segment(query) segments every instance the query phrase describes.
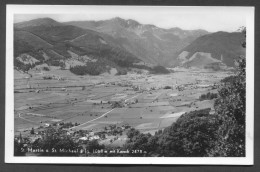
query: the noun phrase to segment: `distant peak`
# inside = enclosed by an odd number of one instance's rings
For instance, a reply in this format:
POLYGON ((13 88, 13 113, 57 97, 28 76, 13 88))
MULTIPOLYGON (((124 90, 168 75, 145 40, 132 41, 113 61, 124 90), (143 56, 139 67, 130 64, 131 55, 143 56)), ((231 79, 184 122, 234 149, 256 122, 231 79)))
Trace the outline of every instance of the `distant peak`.
POLYGON ((119 17, 115 17, 110 20, 119 21, 125 21, 125 20, 119 17))
POLYGON ((39 18, 27 21, 28 22, 41 22, 48 23, 46 22, 54 23, 58 23, 58 22, 51 18, 45 17, 47 18, 39 18))
POLYGON ((116 18, 113 18, 110 20, 118 22, 121 26, 128 27, 132 27, 130 26, 134 27, 139 25, 141 24, 136 21, 132 19, 123 19, 119 17, 114 17, 116 18))
POLYGON ((55 21, 54 19, 47 17, 43 18, 39 18, 34 20, 42 20, 55 21))
POLYGON ((15 27, 21 28, 25 27, 34 26, 43 26, 41 25, 48 26, 57 26, 62 25, 62 24, 58 22, 51 18, 47 18, 49 17, 45 18, 39 18, 31 20, 18 23, 15 23, 15 27))
POLYGON ((127 22, 130 22, 128 23, 139 25, 140 23, 134 20, 130 19, 128 19, 127 22))
POLYGON ((218 31, 214 33, 217 34, 227 34, 231 32, 222 31, 218 31))

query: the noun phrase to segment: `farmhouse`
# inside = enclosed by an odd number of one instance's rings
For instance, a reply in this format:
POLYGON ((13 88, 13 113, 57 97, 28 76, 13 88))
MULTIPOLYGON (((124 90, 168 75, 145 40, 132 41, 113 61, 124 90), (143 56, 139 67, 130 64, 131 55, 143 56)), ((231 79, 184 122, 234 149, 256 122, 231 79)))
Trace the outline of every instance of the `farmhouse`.
POLYGON ((83 137, 79 138, 80 141, 84 141, 88 140, 88 137, 83 137))
POLYGON ((49 123, 45 123, 44 126, 45 127, 49 127, 51 125, 49 123))
POLYGON ((92 140, 99 140, 101 138, 97 135, 93 135, 95 136, 89 137, 90 142, 92 140))

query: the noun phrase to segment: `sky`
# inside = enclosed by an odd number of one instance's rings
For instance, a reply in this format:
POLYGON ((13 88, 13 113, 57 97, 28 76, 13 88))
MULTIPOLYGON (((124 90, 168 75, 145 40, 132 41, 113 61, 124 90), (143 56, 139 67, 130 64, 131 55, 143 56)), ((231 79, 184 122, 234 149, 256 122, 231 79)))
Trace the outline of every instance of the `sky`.
POLYGON ((211 32, 222 31, 233 32, 238 30, 242 26, 246 26, 246 16, 249 8, 241 7, 191 7, 157 6, 59 6, 30 5, 15 9, 14 22, 18 22, 27 21, 32 19, 48 17, 60 22, 73 21, 96 20, 105 20, 117 17, 125 19, 132 19, 137 21, 142 24, 152 24, 158 27, 169 29, 168 28, 178 27, 187 30, 203 29, 211 32))

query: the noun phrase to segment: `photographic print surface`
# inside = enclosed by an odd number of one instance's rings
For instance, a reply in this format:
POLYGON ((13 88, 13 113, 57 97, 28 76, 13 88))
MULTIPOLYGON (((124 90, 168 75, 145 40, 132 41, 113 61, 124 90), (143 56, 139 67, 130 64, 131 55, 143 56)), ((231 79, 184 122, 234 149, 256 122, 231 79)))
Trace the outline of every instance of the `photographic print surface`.
POLYGON ((249 165, 253 163, 254 67, 254 7, 207 7, 103 6, 71 6, 7 5, 7 49, 6 64, 7 68, 6 113, 6 162, 27 163, 79 163, 150 164, 234 164, 249 165))

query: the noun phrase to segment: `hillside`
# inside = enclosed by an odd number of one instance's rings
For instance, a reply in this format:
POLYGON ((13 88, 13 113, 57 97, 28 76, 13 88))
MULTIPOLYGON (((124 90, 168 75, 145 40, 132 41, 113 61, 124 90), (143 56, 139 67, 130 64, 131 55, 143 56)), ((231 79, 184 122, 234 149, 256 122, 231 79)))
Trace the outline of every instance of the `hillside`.
POLYGON ((186 31, 179 28, 165 29, 160 28, 153 25, 149 25, 141 24, 136 21, 131 19, 127 20, 117 17, 109 20, 97 21, 75 21, 63 23, 66 24, 76 26, 81 28, 94 30, 100 32, 107 34, 111 36, 121 45, 128 51, 147 63, 157 64, 167 66, 169 61, 174 61, 175 54, 190 43, 197 38, 202 35, 208 34, 208 32, 203 30, 186 31))
POLYGON ((14 50, 15 58, 24 53, 25 53, 43 62, 47 61, 51 64, 61 64, 59 60, 65 61, 71 58, 73 58, 70 52, 72 52, 78 56, 87 56, 91 59, 95 59, 102 62, 102 64, 110 65, 114 67, 119 66, 128 66, 134 63, 140 62, 140 60, 134 55, 130 53, 122 46, 112 37, 89 29, 84 29, 74 26, 61 24, 51 19, 46 18, 15 24, 14 41, 14 50))
MULTIPOLYGON (((236 32, 231 33, 225 32, 218 32, 206 35, 205 35, 198 38, 189 45, 180 51, 178 58, 180 64, 187 64, 187 61, 189 64, 190 59, 195 56, 199 53, 208 53, 207 57, 205 56, 208 60, 213 58, 214 59, 228 66, 233 67, 234 65, 234 59, 236 59, 241 55, 245 55, 245 49, 242 48, 240 43, 244 41, 244 37, 242 33, 236 32)), ((201 66, 203 62, 201 60, 201 66)), ((204 65, 208 64, 209 63, 205 63, 204 65)))
POLYGON ((207 68, 225 68, 234 66, 234 59, 240 55, 244 55, 245 51, 239 44, 245 39, 242 34, 237 32, 231 33, 224 32, 210 33, 204 30, 183 30, 177 27, 168 29, 159 28, 153 25, 143 24, 131 19, 127 20, 118 17, 109 20, 95 21, 76 21, 61 23, 49 18, 42 18, 14 24, 14 54, 17 57, 25 53, 26 56, 31 56, 41 62, 46 62, 57 65, 65 64, 72 64, 70 59, 74 57, 73 64, 83 64, 89 61, 98 61, 102 64, 106 64, 112 67, 130 67, 139 62, 147 69, 147 66, 154 66, 158 65, 168 67, 177 66, 207 68), (73 53, 78 57, 75 60, 73 53))
POLYGON ((14 34, 14 53, 15 57, 21 55, 19 54, 28 53, 35 54, 36 58, 40 60, 43 59, 42 56, 38 55, 38 50, 44 49, 46 49, 44 50, 53 48, 53 45, 47 42, 38 36, 26 31, 16 31, 15 29, 14 34))

